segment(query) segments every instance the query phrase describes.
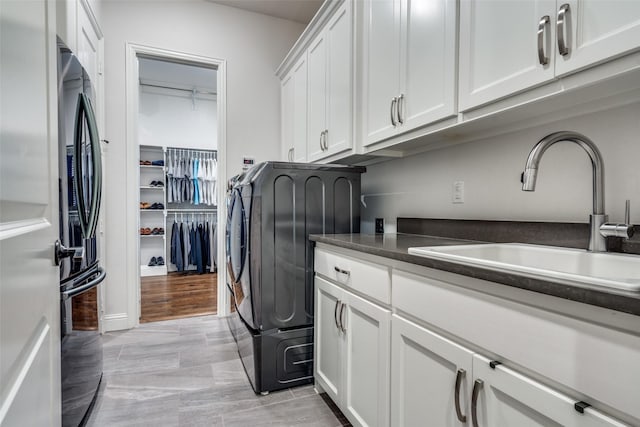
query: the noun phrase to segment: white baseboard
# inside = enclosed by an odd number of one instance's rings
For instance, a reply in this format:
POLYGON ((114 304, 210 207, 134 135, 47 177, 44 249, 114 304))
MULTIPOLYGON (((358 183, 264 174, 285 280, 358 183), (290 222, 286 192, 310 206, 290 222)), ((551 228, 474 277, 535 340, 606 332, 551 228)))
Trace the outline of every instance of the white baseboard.
POLYGON ((130 329, 131 327, 129 323, 129 317, 127 313, 116 313, 114 314, 108 314, 104 316, 103 321, 104 331, 106 332, 130 329))

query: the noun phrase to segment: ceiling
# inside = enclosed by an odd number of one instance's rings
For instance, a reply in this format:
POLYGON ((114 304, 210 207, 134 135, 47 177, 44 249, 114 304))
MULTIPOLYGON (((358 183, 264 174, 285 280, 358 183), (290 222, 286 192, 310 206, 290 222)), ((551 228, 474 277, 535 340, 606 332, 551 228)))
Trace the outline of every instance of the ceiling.
POLYGON ((308 24, 323 2, 323 0, 208 0, 216 3, 241 9, 298 22, 304 24, 308 24))

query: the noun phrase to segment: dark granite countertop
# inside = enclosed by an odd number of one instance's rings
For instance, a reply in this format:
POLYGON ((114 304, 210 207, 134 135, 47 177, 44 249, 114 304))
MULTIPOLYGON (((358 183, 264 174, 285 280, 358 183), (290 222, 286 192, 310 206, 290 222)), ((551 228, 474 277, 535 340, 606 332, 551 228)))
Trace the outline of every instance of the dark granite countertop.
POLYGON ((397 234, 353 234, 311 235, 310 240, 383 257, 489 281, 596 306, 640 316, 640 293, 622 290, 572 286, 550 280, 530 278, 516 273, 506 273, 409 254, 408 248, 413 247, 468 244, 480 243, 476 240, 466 240, 442 237, 399 233, 397 234))

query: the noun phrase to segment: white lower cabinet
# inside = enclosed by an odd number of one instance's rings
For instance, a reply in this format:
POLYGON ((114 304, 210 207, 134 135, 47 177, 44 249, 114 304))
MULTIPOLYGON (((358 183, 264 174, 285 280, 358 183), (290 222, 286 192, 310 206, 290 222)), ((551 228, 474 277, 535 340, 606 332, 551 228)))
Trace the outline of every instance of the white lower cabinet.
POLYGON ((476 353, 473 357, 473 381, 471 403, 472 412, 471 417, 473 426, 557 426, 576 427, 621 426, 627 425, 615 420, 588 406, 583 408, 579 399, 569 397, 509 368, 493 363, 493 369, 490 360, 476 353))
MULTIPOLYGON (((524 301, 514 301, 481 292, 490 283, 432 269, 421 270, 415 266, 350 250, 320 245, 315 250, 315 379, 318 389, 327 393, 354 426, 508 427, 547 426, 583 427, 640 425, 637 408, 633 404, 640 395, 638 360, 640 335, 526 305, 531 296, 523 295, 524 301)), ((560 303, 549 298, 550 305, 560 303)))
POLYGON ((394 314, 392 318, 392 342, 391 401, 391 426, 420 426, 429 425, 445 427, 466 425, 469 419, 469 407, 472 371, 473 352, 418 325, 394 314))
POLYGON ((469 425, 476 427, 545 426, 589 427, 602 426, 622 426, 625 425, 589 407, 581 408, 579 399, 569 397, 507 367, 496 361, 491 360, 429 330, 394 314, 392 321, 392 332, 391 413, 391 426, 417 426, 430 425, 443 427, 469 425))
POLYGON ((390 311, 364 299, 316 275, 315 284, 316 289, 315 372, 316 381, 340 408, 352 424, 362 426, 388 426, 390 402, 389 398, 390 358, 390 311))

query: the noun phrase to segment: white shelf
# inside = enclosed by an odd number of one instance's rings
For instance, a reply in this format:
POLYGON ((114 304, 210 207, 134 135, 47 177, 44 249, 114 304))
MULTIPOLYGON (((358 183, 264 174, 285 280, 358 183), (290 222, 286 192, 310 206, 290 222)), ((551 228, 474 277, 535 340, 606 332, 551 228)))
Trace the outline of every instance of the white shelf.
POLYGON ((140 209, 140 212, 157 212, 161 213, 164 212, 164 209, 140 209))
POLYGON ((140 189, 158 190, 164 190, 164 187, 152 186, 140 186, 140 189))
POLYGON ((141 238, 159 237, 163 237, 164 239, 165 235, 166 234, 157 234, 155 235, 152 234, 148 235, 140 235, 141 238))
POLYGON ((140 276, 142 277, 167 275, 167 267, 166 265, 160 266, 155 266, 141 265, 140 268, 140 276))
POLYGON ((147 169, 147 168, 150 169, 164 170, 164 166, 148 165, 139 165, 141 169, 142 168, 147 169))

